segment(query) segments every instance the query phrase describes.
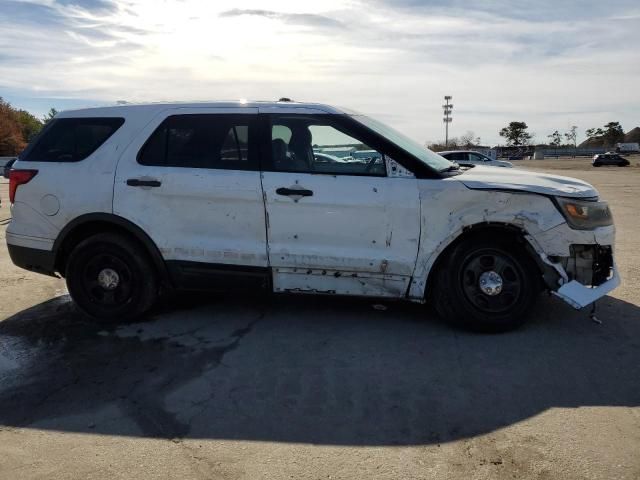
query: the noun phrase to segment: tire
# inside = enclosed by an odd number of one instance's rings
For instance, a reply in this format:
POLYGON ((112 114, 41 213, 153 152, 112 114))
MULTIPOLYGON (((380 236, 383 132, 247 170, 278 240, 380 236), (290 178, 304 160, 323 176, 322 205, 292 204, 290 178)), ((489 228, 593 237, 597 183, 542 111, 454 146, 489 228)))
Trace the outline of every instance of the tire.
POLYGON ((156 273, 146 252, 135 242, 125 236, 112 233, 101 233, 90 237, 80 242, 71 252, 65 270, 67 287, 72 298, 78 307, 89 316, 101 322, 113 323, 135 319, 149 309, 154 303, 158 293, 158 281, 156 273))
POLYGON ((594 163, 593 166, 595 167, 599 167, 602 165, 599 163, 594 163))
POLYGON ((525 322, 541 288, 538 268, 524 249, 514 242, 510 242, 489 237, 477 237, 464 240, 455 246, 449 257, 436 273, 433 297, 436 310, 446 320, 470 330, 482 332, 502 332, 515 329, 525 322))

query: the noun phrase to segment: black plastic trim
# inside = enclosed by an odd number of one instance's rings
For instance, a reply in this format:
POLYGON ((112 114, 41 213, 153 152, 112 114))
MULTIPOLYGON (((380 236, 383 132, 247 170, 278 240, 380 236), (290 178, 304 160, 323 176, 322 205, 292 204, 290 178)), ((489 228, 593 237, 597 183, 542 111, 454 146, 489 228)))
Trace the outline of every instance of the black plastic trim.
POLYGON ((45 250, 15 245, 8 242, 7 246, 10 257, 13 263, 19 267, 34 272, 56 277, 55 270, 55 257, 54 252, 45 250))
POLYGON ((269 290, 271 283, 271 272, 269 267, 246 266, 225 264, 218 264, 188 261, 168 260, 166 263, 172 282, 176 288, 184 290, 213 291, 226 291, 269 290))

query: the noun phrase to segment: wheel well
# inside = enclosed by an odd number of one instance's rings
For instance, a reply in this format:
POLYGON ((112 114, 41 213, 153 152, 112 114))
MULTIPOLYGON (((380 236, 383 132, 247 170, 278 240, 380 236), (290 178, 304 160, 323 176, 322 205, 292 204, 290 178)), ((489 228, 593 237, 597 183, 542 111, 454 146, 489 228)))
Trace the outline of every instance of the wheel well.
POLYGON ((55 259, 55 269, 64 277, 66 264, 70 253, 82 240, 99 233, 115 233, 129 238, 141 247, 149 256, 162 284, 169 285, 169 278, 164 261, 157 247, 149 237, 138 227, 114 216, 114 220, 105 218, 93 218, 82 221, 78 219, 71 224, 63 231, 54 245, 55 259))
POLYGON ((497 223, 484 223, 465 227, 462 232, 438 255, 439 256, 429 272, 426 285, 426 290, 427 294, 432 291, 431 283, 436 276, 438 269, 443 267, 458 244, 470 238, 484 238, 491 236, 500 235, 500 239, 509 238, 514 242, 522 246, 539 270, 542 276, 543 270, 540 259, 525 237, 526 233, 523 229, 513 225, 497 223))

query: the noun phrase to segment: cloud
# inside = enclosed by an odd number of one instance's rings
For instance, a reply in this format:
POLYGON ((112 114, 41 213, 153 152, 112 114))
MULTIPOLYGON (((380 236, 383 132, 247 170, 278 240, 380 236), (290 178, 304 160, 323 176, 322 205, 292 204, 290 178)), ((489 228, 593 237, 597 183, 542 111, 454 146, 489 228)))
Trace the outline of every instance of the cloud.
POLYGON ((89 11, 100 12, 111 12, 117 10, 119 4, 114 0, 56 0, 55 3, 59 5, 66 6, 72 6, 84 9, 89 11))
POLYGON ((344 28, 344 24, 337 20, 323 15, 299 13, 285 13, 259 9, 232 9, 220 13, 219 17, 235 17, 247 15, 248 16, 255 16, 279 20, 292 25, 296 25, 316 27, 327 28, 344 28))
POLYGON ((534 1, 526 0, 373 0, 374 4, 391 9, 408 11, 420 14, 439 12, 448 12, 459 15, 478 13, 479 12, 488 14, 495 18, 507 18, 524 20, 530 22, 571 21, 587 19, 601 20, 610 16, 615 12, 633 11, 638 12, 638 2, 634 0, 617 0, 613 3, 599 0, 538 0, 534 1))

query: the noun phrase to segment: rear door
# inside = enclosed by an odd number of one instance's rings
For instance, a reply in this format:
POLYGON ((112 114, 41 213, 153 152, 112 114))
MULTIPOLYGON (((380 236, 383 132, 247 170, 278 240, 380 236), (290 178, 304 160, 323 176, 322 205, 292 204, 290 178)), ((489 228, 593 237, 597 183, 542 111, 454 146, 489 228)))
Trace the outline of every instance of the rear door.
POLYGON ((264 116, 267 147, 263 156, 265 162, 262 180, 268 221, 268 251, 275 291, 292 291, 357 295, 400 297, 405 295, 415 266, 420 230, 420 218, 417 182, 415 178, 392 178, 388 176, 384 152, 366 144, 367 140, 351 132, 342 115, 320 115, 282 114, 264 116), (314 154, 331 151, 331 157, 314 154))
POLYGON ((240 287, 252 279, 260 282, 267 273, 266 228, 258 165, 258 153, 254 142, 257 108, 200 108, 196 109, 175 109, 156 118, 126 150, 118 165, 114 189, 114 212, 140 226, 154 241, 169 266, 173 280, 177 285, 192 288, 230 287, 235 279, 240 287))

